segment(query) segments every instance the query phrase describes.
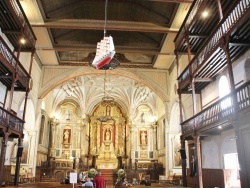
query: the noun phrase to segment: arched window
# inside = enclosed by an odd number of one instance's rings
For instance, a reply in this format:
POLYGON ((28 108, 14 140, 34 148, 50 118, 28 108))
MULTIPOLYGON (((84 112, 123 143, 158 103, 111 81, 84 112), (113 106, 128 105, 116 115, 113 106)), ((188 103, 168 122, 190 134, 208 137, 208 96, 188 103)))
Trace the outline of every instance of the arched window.
POLYGON ((222 76, 219 81, 219 94, 220 98, 224 97, 225 95, 229 94, 230 90, 229 89, 229 85, 228 80, 226 76, 222 76))
MULTIPOLYGON (((229 85, 228 80, 226 76, 222 76, 219 81, 219 97, 222 98, 228 94, 229 94, 230 90, 229 89, 229 85)), ((221 109, 224 110, 225 110, 231 106, 232 104, 230 96, 229 98, 227 98, 222 100, 220 106, 221 104, 221 109)))

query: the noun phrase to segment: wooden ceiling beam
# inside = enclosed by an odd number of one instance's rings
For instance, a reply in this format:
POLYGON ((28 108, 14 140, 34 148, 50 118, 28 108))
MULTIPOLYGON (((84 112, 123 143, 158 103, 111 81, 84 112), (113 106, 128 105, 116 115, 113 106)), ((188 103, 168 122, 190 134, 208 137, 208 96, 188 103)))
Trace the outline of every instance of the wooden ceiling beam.
POLYGON ((250 46, 250 41, 230 41, 229 45, 232 46, 250 46))
POLYGON ((212 82, 214 80, 211 78, 195 78, 194 82, 212 82))
MULTIPOLYGON (((144 32, 161 33, 176 33, 180 30, 176 29, 173 29, 155 24, 151 23, 138 22, 126 21, 107 21, 108 26, 107 30, 124 31, 144 32)), ((84 19, 86 20, 63 19, 65 20, 56 20, 54 21, 52 20, 43 24, 32 24, 32 27, 42 27, 46 28, 63 29, 73 29, 94 30, 103 30, 103 21, 101 20, 90 20, 84 19)))
POLYGON ((208 36, 207 35, 197 34, 189 34, 188 36, 191 38, 207 38, 208 36))
MULTIPOLYGON (((67 46, 54 46, 53 48, 37 47, 36 46, 36 51, 49 51, 66 52, 68 51, 73 52, 89 52, 93 51, 94 53, 96 50, 96 46, 83 47, 81 46, 77 47, 67 46)), ((175 55, 173 51, 162 52, 158 52, 160 51, 156 49, 155 50, 149 49, 137 49, 139 48, 134 49, 132 48, 116 47, 116 53, 120 53, 135 54, 155 55, 175 55)))

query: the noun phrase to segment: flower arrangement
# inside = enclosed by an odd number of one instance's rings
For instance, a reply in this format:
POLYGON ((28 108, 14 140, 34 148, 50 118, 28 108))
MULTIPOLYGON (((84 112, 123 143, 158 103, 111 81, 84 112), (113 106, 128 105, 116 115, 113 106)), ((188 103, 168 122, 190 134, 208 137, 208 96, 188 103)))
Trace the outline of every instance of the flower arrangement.
POLYGON ((124 169, 119 169, 117 173, 118 175, 118 177, 119 179, 124 178, 125 174, 125 173, 124 169))
POLYGON ((91 168, 90 170, 89 168, 88 175, 89 178, 94 178, 97 174, 97 170, 95 168, 91 168))

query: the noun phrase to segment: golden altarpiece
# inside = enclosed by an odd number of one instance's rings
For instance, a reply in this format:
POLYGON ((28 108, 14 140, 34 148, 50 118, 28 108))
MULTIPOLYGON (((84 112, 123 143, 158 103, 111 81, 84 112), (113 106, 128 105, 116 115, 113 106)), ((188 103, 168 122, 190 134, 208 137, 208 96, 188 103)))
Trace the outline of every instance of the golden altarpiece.
POLYGON ((138 177, 138 173, 143 174, 149 173, 152 175, 162 174, 162 170, 158 173, 155 170, 157 166, 156 143, 156 127, 145 118, 153 115, 148 108, 143 107, 142 109, 138 108, 134 119, 134 123, 129 122, 126 114, 118 104, 114 101, 109 101, 103 100, 97 105, 93 109, 92 113, 83 118, 79 106, 71 102, 66 102, 61 105, 58 110, 58 115, 54 117, 51 126, 50 141, 49 156, 49 160, 42 163, 41 168, 42 181, 46 181, 46 178, 55 178, 55 180, 62 180, 67 176, 69 172, 75 172, 79 173, 87 170, 91 168, 111 170, 113 172, 120 168, 124 168, 130 172, 131 178, 138 177))
POLYGON ((118 165, 118 158, 125 155, 126 149, 126 123, 127 121, 125 116, 120 107, 113 101, 105 101, 105 100, 100 103, 100 105, 95 108, 89 122, 90 128, 89 132, 90 136, 90 146, 89 155, 92 156, 92 161, 93 167, 97 167, 99 169, 116 169, 118 165))

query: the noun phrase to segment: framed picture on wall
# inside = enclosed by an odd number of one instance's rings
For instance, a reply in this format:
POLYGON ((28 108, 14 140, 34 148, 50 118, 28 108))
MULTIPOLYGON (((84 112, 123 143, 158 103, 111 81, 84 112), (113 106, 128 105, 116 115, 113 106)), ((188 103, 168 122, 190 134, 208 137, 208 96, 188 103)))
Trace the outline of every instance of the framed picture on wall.
POLYGON ((180 140, 180 134, 177 134, 172 140, 172 145, 173 161, 173 167, 176 168, 181 168, 182 162, 180 151, 181 147, 180 140))
POLYGON ((28 160, 28 155, 29 141, 28 139, 24 139, 23 144, 23 146, 21 158, 21 163, 23 164, 27 164, 28 160))

